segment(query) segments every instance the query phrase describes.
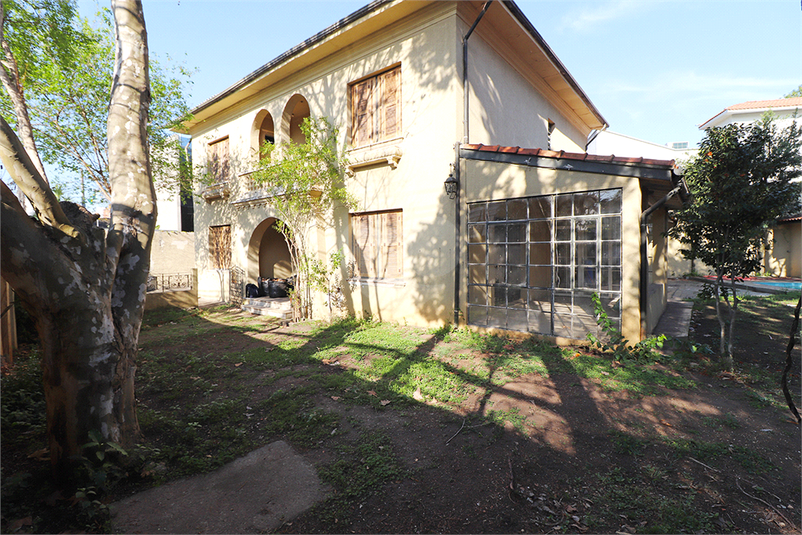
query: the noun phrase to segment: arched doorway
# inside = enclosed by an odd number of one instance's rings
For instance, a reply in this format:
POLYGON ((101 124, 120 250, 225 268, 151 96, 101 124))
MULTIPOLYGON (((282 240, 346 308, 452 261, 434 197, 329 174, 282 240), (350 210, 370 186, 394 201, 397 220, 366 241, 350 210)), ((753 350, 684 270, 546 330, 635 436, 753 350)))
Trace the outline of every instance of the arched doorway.
POLYGON ((273 117, 267 110, 260 110, 257 114, 253 124, 252 145, 255 152, 259 154, 259 160, 266 156, 259 151, 266 143, 275 144, 275 130, 273 117))
POLYGON ((282 118, 282 130, 283 138, 298 144, 304 143, 306 139, 300 127, 304 119, 310 116, 310 109, 308 101, 301 95, 295 94, 289 100, 284 110, 282 118))
POLYGON ((293 275, 290 251, 283 236, 273 227, 278 219, 270 217, 261 222, 254 230, 249 242, 248 259, 248 274, 249 282, 257 282, 259 277, 268 278, 287 278, 293 275))

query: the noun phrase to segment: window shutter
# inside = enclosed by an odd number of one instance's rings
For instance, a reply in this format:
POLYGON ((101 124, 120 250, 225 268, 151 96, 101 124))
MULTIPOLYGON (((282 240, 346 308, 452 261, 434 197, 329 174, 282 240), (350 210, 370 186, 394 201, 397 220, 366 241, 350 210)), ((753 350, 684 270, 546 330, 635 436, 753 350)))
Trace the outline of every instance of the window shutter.
POLYGON ((215 179, 216 182, 221 182, 227 180, 229 175, 229 138, 225 138, 213 143, 208 146, 209 171, 215 179))
POLYGON ((361 146, 369 144, 373 141, 373 123, 374 109, 373 97, 374 79, 369 79, 352 86, 352 108, 353 112, 352 121, 352 144, 355 146, 361 146))
POLYGON ((354 253, 357 270, 360 277, 371 277, 375 276, 375 236, 372 231, 371 218, 367 215, 364 214, 352 216, 352 229, 354 240, 354 253))
POLYGON ((400 278, 403 274, 402 241, 402 221, 401 212, 388 212, 380 215, 380 219, 382 223, 383 234, 382 239, 382 272, 380 276, 383 278, 400 278))
POLYGON ((209 252, 211 269, 230 269, 231 265, 231 229, 229 225, 223 226, 209 227, 209 252))
POLYGON ((380 113, 379 140, 389 139, 397 136, 400 132, 400 86, 399 82, 400 78, 400 68, 396 68, 381 75, 382 99, 380 113))

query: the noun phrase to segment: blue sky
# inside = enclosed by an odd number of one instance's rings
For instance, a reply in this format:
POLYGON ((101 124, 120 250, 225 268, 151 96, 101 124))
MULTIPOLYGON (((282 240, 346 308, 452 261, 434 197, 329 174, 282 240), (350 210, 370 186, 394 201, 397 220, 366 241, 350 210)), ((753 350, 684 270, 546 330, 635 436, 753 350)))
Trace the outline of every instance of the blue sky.
MULTIPOLYGON (((519 0, 519 6, 607 120, 613 131, 661 144, 686 140, 694 147, 703 136, 696 127, 728 106, 744 101, 780 98, 802 84, 802 13, 799 0, 601 0, 593 1, 519 0)), ((369 1, 301 0, 143 0, 151 51, 161 58, 167 55, 195 70, 189 103, 194 106, 217 94, 278 55, 364 5, 369 1)), ((96 9, 93 0, 79 0, 82 15, 91 16, 96 9)))

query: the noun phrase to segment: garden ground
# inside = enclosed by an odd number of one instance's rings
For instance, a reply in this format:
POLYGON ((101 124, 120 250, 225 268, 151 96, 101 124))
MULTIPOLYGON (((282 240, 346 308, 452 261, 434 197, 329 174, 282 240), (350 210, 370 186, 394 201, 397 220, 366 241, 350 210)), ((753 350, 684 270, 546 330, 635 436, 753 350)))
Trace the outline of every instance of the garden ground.
MULTIPOLYGON (((43 443, 41 422, 27 422, 29 434, 6 440, 12 412, 5 399, 11 383, 3 382, 3 532, 62 531, 68 529, 109 530, 106 503, 176 479, 211 471, 264 446, 282 440, 321 478, 322 500, 299 516, 281 519, 267 530, 288 533, 337 532, 441 532, 632 533, 729 532, 792 533, 800 530, 800 434, 780 392, 779 383, 796 295, 746 299, 740 322, 735 372, 722 371, 700 343, 715 345, 718 327, 710 302, 696 303, 689 341, 675 344, 674 355, 647 362, 601 355, 586 348, 559 348, 533 339, 517 340, 446 328, 431 330, 352 320, 329 324, 302 323, 286 327, 227 309, 149 313, 143 326, 137 385, 140 423, 145 438, 121 475, 115 467, 96 463, 89 472, 97 481, 70 496, 38 489, 43 443)), ((797 347, 791 387, 799 407, 799 351, 797 347)), ((198 504, 202 513, 220 517, 217 503, 198 504)))

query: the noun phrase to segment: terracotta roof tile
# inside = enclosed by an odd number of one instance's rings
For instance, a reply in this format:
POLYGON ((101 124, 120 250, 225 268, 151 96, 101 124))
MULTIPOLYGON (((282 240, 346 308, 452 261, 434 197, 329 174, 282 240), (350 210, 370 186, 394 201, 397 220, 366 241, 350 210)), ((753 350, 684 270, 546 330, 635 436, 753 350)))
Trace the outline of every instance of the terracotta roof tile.
POLYGON ((755 101, 749 101, 733 105, 726 108, 728 110, 762 109, 767 108, 796 107, 802 106, 802 97, 796 97, 792 98, 755 101))

